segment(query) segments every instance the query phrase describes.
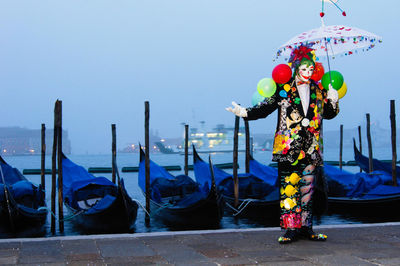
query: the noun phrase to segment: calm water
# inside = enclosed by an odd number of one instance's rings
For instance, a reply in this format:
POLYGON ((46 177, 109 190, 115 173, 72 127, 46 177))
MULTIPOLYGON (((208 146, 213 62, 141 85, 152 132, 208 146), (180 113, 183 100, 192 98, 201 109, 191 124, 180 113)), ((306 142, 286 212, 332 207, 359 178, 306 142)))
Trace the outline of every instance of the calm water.
MULTIPOLYGON (((361 223, 395 221, 400 221, 400 216, 396 217, 366 217, 354 216, 351 214, 328 213, 319 217, 315 217, 315 225, 351 223, 361 223)), ((220 229, 248 228, 278 226, 278 221, 273 220, 259 219, 234 218, 228 214, 225 214, 220 224, 220 229)), ((70 155, 69 158, 76 163, 81 165, 86 168, 91 167, 111 167, 111 155, 70 155)), ((31 168, 40 168, 40 156, 4 156, 5 161, 20 170, 31 168)), ((154 232, 174 230, 152 219, 150 226, 146 226, 144 220, 145 215, 143 209, 139 207, 137 220, 135 224, 135 232, 154 232)), ((137 184, 137 173, 120 173, 125 181, 126 188, 131 197, 138 200, 141 204, 145 205, 145 200, 142 193, 137 184)), ((183 170, 184 156, 180 155, 151 154, 151 159, 160 165, 181 165, 183 170)), ((139 154, 118 154, 117 162, 119 169, 126 166, 137 166, 139 162, 139 154)), ((232 162, 232 153, 227 154, 211 154, 214 163, 223 163, 232 162)), ((258 152, 254 154, 255 159, 265 164, 270 164, 271 152, 267 151, 265 152, 258 152)), ((391 153, 391 149, 374 149, 374 157, 382 159, 390 159, 391 153)), ((65 235, 78 235, 81 233, 74 228, 70 222, 65 221, 65 235)), ((47 206, 50 206, 51 184, 51 175, 46 175, 46 184, 47 206)), ((339 150, 327 150, 325 153, 325 160, 338 160, 339 150)), ((353 160, 353 151, 349 149, 344 149, 343 161, 353 160)), ((244 167, 244 153, 239 153, 239 172, 243 171, 244 167)), ((36 184, 40 183, 40 175, 28 175, 27 178, 36 184)), ((45 236, 51 236, 50 229, 50 214, 49 216, 45 236)), ((46 168, 51 168, 51 156, 46 156, 46 168)), ((358 167, 346 167, 343 169, 353 172, 360 171, 358 167)), ((9 234, 0 232, 0 238, 12 237, 9 234)), ((104 176, 111 179, 111 174, 95 174, 104 176)), ((207 154, 200 155, 205 160, 209 158, 207 154)), ((21 233, 20 237, 29 236, 29 233, 21 233)), ((171 173, 173 174, 181 174, 184 170, 171 173)), ((191 155, 189 158, 189 164, 193 164, 191 155)), ((64 210, 65 216, 67 215, 66 209, 64 210)), ((192 171, 188 175, 193 176, 192 171)))

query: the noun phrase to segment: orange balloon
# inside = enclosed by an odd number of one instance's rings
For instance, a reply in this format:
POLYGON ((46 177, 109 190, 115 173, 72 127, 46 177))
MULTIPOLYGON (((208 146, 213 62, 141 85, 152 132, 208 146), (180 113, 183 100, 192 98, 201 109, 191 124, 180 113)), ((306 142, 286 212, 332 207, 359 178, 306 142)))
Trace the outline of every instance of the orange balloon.
POLYGON ((321 80, 325 72, 324 68, 322 64, 323 63, 316 62, 314 71, 312 77, 311 75, 311 79, 317 82, 317 81, 321 80))

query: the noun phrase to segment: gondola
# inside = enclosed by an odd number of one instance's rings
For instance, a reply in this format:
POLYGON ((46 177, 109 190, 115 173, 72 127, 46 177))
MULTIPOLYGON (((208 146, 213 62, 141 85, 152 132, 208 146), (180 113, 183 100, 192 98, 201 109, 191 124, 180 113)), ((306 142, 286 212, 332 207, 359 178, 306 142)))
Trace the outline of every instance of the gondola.
MULTIPOLYGON (((249 166, 250 164, 250 169, 249 173, 244 173, 238 174, 239 186, 239 190, 238 207, 233 206, 235 201, 234 194, 234 185, 233 176, 215 166, 213 167, 215 178, 215 182, 218 190, 223 196, 227 204, 228 208, 233 214, 234 216, 261 217, 270 217, 274 218, 279 217, 279 191, 278 174, 276 169, 262 164, 250 157, 249 166)), ((194 171, 197 182, 201 183, 210 180, 210 175, 206 173, 209 165, 200 158, 195 148, 193 148, 194 164, 194 171)))
POLYGON ((70 216, 63 218, 72 221, 75 226, 84 232, 91 233, 103 233, 132 232, 137 215, 138 203, 130 198, 125 188, 123 179, 118 177, 118 183, 117 185, 104 177, 95 177, 82 167, 74 163, 63 154, 62 162, 63 184, 63 200, 70 216))
POLYGON ((395 187, 391 186, 391 175, 383 171, 376 171, 369 173, 358 173, 354 174, 329 165, 325 165, 324 170, 328 185, 328 207, 330 211, 338 212, 357 213, 367 213, 371 215, 374 213, 391 213, 400 206, 400 187, 395 187))
MULTIPOLYGON (((357 148, 354 140, 353 139, 354 153, 354 157, 356 162, 362 170, 368 173, 369 171, 369 158, 361 154, 361 153, 357 148)), ((373 170, 379 170, 384 171, 390 174, 392 173, 392 163, 389 163, 383 162, 377 159, 373 159, 373 170)), ((400 167, 396 165, 396 175, 399 180, 400 178, 400 167)))
MULTIPOLYGON (((223 212, 224 203, 222 197, 217 192, 215 186, 210 182, 201 184, 197 183, 187 175, 182 175, 174 176, 162 167, 150 160, 150 216, 158 219, 171 228, 178 228, 183 229, 190 228, 192 229, 197 228, 201 229, 206 228, 218 228, 223 212)), ((140 158, 138 178, 138 185, 146 196, 145 152, 140 147, 140 158)))
POLYGON ((43 190, 41 185, 35 185, 22 175, 19 170, 9 165, 0 156, 0 223, 4 230, 15 233, 22 230, 32 230, 32 235, 40 235, 44 233, 44 226, 46 222, 48 212, 45 200, 45 191, 43 190))

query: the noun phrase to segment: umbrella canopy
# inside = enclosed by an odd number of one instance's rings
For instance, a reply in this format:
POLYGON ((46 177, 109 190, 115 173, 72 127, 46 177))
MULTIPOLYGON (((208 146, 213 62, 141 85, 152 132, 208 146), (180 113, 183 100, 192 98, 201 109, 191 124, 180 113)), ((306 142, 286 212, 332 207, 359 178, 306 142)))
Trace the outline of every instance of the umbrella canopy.
POLYGON ((346 55, 350 55, 359 51, 366 51, 371 49, 378 43, 382 42, 382 38, 379 36, 364 30, 353 27, 351 27, 340 25, 335 25, 327 26, 323 25, 319 28, 310 30, 302 33, 294 37, 280 47, 277 52, 277 58, 283 56, 288 59, 293 49, 295 49, 301 45, 311 45, 311 48, 314 49, 317 57, 339 55, 341 54, 346 55))

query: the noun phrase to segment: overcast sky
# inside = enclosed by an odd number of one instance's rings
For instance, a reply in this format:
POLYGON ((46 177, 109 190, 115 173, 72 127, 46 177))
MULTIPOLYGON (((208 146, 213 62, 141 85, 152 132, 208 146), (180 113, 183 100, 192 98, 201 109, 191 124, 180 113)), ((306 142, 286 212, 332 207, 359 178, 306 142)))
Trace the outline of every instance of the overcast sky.
MULTIPOLYGON (((246 106, 251 106, 251 99, 260 78, 271 77, 271 71, 278 62, 272 61, 278 47, 299 33, 320 26, 321 0, 289 0, 285 1, 249 0, 116 0, 110 1, 92 0, 66 1, 0 0, 0 54, 1 126, 18 126, 38 130, 42 122, 49 128, 53 128, 53 112, 56 99, 63 100, 63 127, 68 131, 74 153, 105 153, 111 150, 111 124, 116 123, 118 148, 122 148, 129 143, 144 142, 144 101, 150 101, 150 127, 164 137, 177 137, 183 134, 181 122, 196 126, 203 120, 210 129, 217 124, 233 125, 235 117, 224 109, 234 100, 246 106)), ((349 91, 340 102, 341 113, 335 120, 325 121, 325 130, 338 129, 341 123, 346 129, 365 124, 365 113, 370 112, 372 122, 379 122, 381 127, 390 129, 389 112, 389 100, 396 99, 397 114, 400 114, 399 101, 399 38, 400 12, 399 1, 343 0, 338 3, 347 13, 346 18, 332 5, 325 5, 325 24, 353 26, 381 35, 384 41, 368 52, 337 58, 331 62, 332 69, 342 72, 349 91)), ((276 114, 272 114, 269 118, 252 122, 251 129, 254 133, 273 132, 276 124, 276 114)))

